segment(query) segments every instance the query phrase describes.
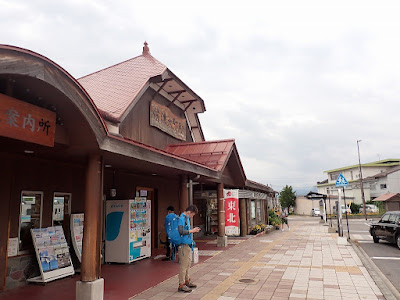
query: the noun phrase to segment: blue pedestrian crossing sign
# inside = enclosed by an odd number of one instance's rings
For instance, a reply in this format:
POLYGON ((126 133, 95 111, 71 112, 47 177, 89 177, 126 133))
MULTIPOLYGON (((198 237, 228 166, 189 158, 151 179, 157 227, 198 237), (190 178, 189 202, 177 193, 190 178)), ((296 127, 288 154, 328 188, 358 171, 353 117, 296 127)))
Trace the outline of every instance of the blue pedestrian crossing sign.
POLYGON ((343 176, 341 172, 337 178, 336 183, 335 182, 336 187, 346 187, 348 186, 348 182, 344 176, 343 176))

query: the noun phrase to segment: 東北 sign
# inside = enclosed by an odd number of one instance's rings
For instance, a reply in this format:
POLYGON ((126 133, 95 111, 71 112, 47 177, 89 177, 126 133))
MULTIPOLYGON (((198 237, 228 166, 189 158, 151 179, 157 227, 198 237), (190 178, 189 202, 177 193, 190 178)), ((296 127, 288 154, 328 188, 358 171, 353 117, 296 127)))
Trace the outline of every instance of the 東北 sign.
POLYGON ((56 122, 56 114, 53 112, 2 94, 0 94, 0 136, 2 136, 29 142, 52 147, 54 146, 54 142, 56 122))
POLYGON ((238 236, 239 234, 239 189, 224 189, 223 191, 224 197, 225 207, 225 234, 228 236, 238 236))

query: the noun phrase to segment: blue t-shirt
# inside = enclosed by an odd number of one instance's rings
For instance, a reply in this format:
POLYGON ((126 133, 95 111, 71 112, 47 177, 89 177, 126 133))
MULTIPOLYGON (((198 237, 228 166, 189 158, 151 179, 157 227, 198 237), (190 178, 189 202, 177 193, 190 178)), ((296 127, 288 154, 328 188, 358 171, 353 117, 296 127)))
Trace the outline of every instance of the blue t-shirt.
MULTIPOLYGON (((190 223, 190 219, 183 213, 182 213, 179 218, 178 222, 178 226, 183 226, 183 229, 189 231, 191 228, 190 223)), ((190 234, 182 236, 182 244, 193 245, 193 236, 191 232, 190 234)))

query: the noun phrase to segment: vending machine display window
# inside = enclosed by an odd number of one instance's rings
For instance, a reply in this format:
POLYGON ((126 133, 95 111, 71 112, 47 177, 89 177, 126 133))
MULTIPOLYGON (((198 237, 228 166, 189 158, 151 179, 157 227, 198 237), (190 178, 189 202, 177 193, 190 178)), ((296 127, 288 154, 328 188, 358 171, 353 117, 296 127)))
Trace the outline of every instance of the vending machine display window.
POLYGON ((19 237, 19 249, 18 253, 21 254, 27 253, 32 247, 32 240, 30 230, 32 228, 41 228, 42 206, 43 192, 31 191, 22 191, 21 193, 20 212, 19 237))
POLYGON ((71 194, 69 193, 65 193, 55 192, 53 198, 53 215, 52 213, 53 226, 63 225, 63 222, 65 218, 65 215, 70 215, 70 208, 71 202, 70 204, 71 194))

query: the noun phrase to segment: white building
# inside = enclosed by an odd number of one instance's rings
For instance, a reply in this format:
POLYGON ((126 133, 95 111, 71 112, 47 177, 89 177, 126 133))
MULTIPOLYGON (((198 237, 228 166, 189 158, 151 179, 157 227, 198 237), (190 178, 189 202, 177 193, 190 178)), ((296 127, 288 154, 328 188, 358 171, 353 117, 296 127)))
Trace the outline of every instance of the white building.
MULTIPOLYGON (((400 192, 400 171, 400 159, 387 159, 374 162, 362 164, 361 168, 363 180, 363 185, 365 201, 369 201, 374 198, 384 193, 388 192, 389 183, 393 189, 396 188, 399 190, 390 190, 390 192, 400 192)), ((349 184, 345 189, 346 198, 351 199, 348 204, 353 201, 357 204, 362 204, 361 188, 359 164, 325 171, 323 172, 327 174, 328 179, 317 183, 318 193, 327 195, 336 196, 338 195, 338 189, 335 185, 337 177, 341 173, 347 180, 349 184)))
POLYGON ((400 193, 400 165, 398 166, 392 167, 381 173, 365 178, 365 182, 369 182, 370 192, 371 199, 374 199, 385 193, 400 193))

